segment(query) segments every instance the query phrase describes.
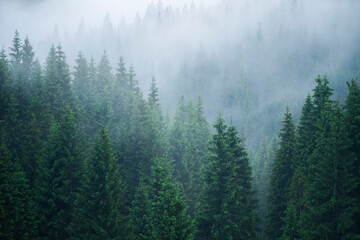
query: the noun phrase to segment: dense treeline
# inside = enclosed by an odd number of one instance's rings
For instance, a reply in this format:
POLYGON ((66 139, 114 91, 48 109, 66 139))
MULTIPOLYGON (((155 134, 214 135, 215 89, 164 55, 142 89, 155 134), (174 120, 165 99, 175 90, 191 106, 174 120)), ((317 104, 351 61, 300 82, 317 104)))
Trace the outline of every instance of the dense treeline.
POLYGON ((349 95, 343 107, 331 99, 332 91, 326 76, 317 78, 313 96, 307 96, 299 126, 295 127, 289 107, 287 108, 277 144, 275 139, 268 143, 265 138, 251 170, 244 137, 240 137, 234 125, 227 125, 220 115, 211 134, 201 97, 194 102, 181 97, 173 119, 163 114, 155 78, 152 79, 148 97, 144 97, 139 87, 133 65, 127 67, 122 57, 114 71, 105 51, 97 65, 94 59, 87 60, 82 53, 78 54, 74 71, 70 70, 61 46, 51 47, 44 67, 34 58, 35 54, 28 39, 22 41, 16 31, 9 53, 1 51, 0 59, 0 239, 258 239, 360 239, 359 183, 360 171, 360 88, 356 80, 349 83, 349 95))
POLYGON ((267 217, 268 223, 266 232, 269 239, 359 239, 359 185, 360 181, 359 162, 359 128, 360 124, 359 119, 360 88, 358 83, 354 80, 348 83, 349 93, 344 106, 340 107, 338 102, 331 99, 333 91, 329 86, 329 82, 326 76, 315 78, 317 85, 313 91, 313 95, 307 97, 302 111, 302 115, 299 125, 296 130, 289 108, 287 109, 280 134, 280 145, 274 160, 274 165, 270 179, 269 209, 267 217))

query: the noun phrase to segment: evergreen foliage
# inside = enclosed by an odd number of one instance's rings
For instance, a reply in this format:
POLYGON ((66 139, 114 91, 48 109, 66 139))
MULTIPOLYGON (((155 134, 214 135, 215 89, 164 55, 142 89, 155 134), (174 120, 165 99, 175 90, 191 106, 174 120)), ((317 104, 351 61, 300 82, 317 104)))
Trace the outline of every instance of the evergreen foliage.
POLYGON ((256 217, 254 213, 255 204, 251 183, 251 173, 247 156, 245 151, 241 144, 241 140, 237 135, 236 129, 232 126, 228 127, 220 116, 215 125, 216 133, 213 137, 210 143, 210 154, 207 160, 208 161, 205 173, 205 184, 198 222, 198 239, 256 239, 255 223, 256 217))
POLYGON ((185 201, 183 201, 179 195, 178 189, 176 184, 172 182, 170 166, 165 159, 155 159, 152 168, 149 199, 151 204, 150 213, 151 239, 168 239, 172 240, 179 239, 194 239, 194 229, 193 222, 190 217, 186 213, 186 208, 185 201))
MULTIPOLYGON (((356 178, 360 180, 360 87, 358 81, 352 80, 350 84, 348 82, 349 92, 345 104, 344 108, 345 108, 344 120, 346 125, 346 129, 349 135, 350 140, 351 144, 350 151, 354 153, 356 158, 354 165, 353 173, 356 178)), ((351 196, 355 197, 355 200, 358 204, 355 206, 357 207, 354 219, 355 223, 353 227, 353 231, 359 236, 360 232, 360 205, 359 207, 360 199, 360 183, 354 189, 351 196)))
POLYGON ((4 133, 4 129, 1 121, 0 130, 0 208, 0 238, 5 240, 18 239, 35 239, 37 236, 37 231, 35 217, 35 208, 34 203, 31 197, 31 191, 27 181, 26 177, 19 164, 15 163, 6 145, 4 133))
POLYGON ((74 220, 71 227, 73 229, 72 234, 73 239, 125 239, 128 233, 127 216, 127 210, 125 206, 124 191, 123 183, 119 174, 119 170, 111 145, 109 135, 106 130, 102 130, 99 139, 95 145, 92 155, 87 162, 84 173, 82 182, 77 199, 75 203, 76 209, 73 214, 74 220))
POLYGON ((267 217, 268 221, 266 232, 269 239, 276 239, 282 236, 281 231, 285 221, 283 219, 285 215, 286 206, 289 200, 289 193, 291 181, 294 171, 294 163, 296 156, 296 138, 295 127, 289 107, 287 107, 283 122, 283 126, 279 134, 280 140, 279 145, 279 149, 274 160, 274 165, 270 179, 270 187, 269 202, 270 204, 267 217))
MULTIPOLYGON (((256 122, 246 123, 253 118, 248 106, 250 99, 245 82, 228 91, 219 91, 228 106, 243 105, 248 116, 241 116, 245 122, 240 138, 235 126, 227 125, 221 117, 216 120, 214 135, 210 130, 201 96, 194 101, 181 97, 173 119, 168 112, 164 117, 159 90, 155 77, 151 79, 148 95, 144 97, 133 65, 127 66, 121 57, 114 72, 105 51, 97 65, 92 57, 88 62, 83 53, 78 54, 72 74, 61 46, 51 47, 44 66, 37 60, 29 39, 22 41, 16 30, 8 56, 3 49, 0 53, 0 239, 211 239, 360 239, 360 132, 360 84, 354 80, 348 83, 349 93, 343 106, 334 100, 327 75, 317 77, 313 95, 307 95, 301 114, 294 114, 294 120, 300 120, 296 129, 288 107, 279 134, 279 141, 271 136, 276 130, 271 123, 269 131, 259 131, 257 136, 249 136, 249 128, 259 128, 256 122), (246 152, 247 144, 250 148, 250 158, 246 152), (261 145, 256 139, 265 139, 261 145), (245 136, 250 138, 245 145, 245 136)), ((213 79, 219 70, 216 61, 201 57, 204 63, 194 66, 195 88, 203 87, 204 75, 213 79)), ((228 88, 232 88, 229 75, 224 77, 228 88)), ((188 67, 184 66, 182 79, 187 79, 188 67)), ((277 121, 277 114, 272 114, 271 120, 277 121)), ((238 78, 245 81, 243 76, 240 69, 238 78)))

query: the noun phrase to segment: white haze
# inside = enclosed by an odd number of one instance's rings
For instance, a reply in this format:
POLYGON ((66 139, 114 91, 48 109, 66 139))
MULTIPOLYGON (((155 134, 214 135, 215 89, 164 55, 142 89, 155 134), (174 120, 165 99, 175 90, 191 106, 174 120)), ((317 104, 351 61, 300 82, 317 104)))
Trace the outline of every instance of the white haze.
POLYGON ((0 42, 6 50, 10 46, 15 29, 19 30, 22 38, 28 35, 39 58, 43 62, 51 45, 61 43, 67 55, 69 63, 72 67, 77 54, 80 50, 89 58, 93 56, 97 62, 105 49, 111 60, 114 70, 120 56, 124 57, 127 64, 134 64, 140 85, 146 95, 152 75, 156 77, 159 86, 161 98, 165 110, 173 112, 178 98, 182 95, 193 98, 201 94, 211 121, 220 110, 228 118, 232 116, 236 126, 245 126, 250 141, 264 134, 272 136, 278 129, 285 105, 290 105, 297 119, 304 99, 314 86, 314 79, 319 74, 327 74, 334 87, 338 89, 338 97, 343 98, 346 91, 346 81, 360 76, 360 0, 213 0, 193 1, 165 0, 153 3, 146 0, 64 0, 12 1, 0 0, 0 42))

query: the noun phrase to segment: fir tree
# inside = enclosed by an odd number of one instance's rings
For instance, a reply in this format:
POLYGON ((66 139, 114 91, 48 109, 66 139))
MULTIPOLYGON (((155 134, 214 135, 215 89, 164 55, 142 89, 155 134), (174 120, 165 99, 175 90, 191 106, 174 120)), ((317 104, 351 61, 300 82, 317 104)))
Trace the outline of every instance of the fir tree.
POLYGON ((5 240, 9 239, 34 239, 37 237, 37 233, 35 217, 35 207, 31 196, 31 192, 26 177, 19 164, 14 162, 10 152, 6 145, 3 124, 4 123, 0 122, 0 214, 0 238, 5 240))
POLYGON ((316 133, 316 147, 313 152, 311 158, 311 167, 313 174, 307 176, 309 185, 308 188, 309 193, 306 200, 307 207, 304 213, 304 225, 301 232, 301 238, 312 239, 353 239, 353 235, 350 230, 354 223, 352 219, 355 209, 356 199, 349 194, 358 186, 358 179, 354 174, 354 169, 355 155, 350 151, 351 143, 346 132, 343 116, 340 109, 329 101, 323 103, 320 119, 317 126, 319 130, 316 133))
POLYGON ((76 208, 74 212, 74 220, 71 227, 74 239, 125 239, 128 233, 128 228, 126 215, 127 211, 125 208, 124 189, 121 178, 119 174, 119 169, 114 156, 107 130, 102 130, 100 138, 96 144, 92 155, 87 162, 82 185, 79 191, 78 197, 75 204, 76 208))
POLYGON ((39 206, 40 229, 41 237, 47 239, 55 238, 58 239, 68 238, 70 234, 69 229, 69 225, 72 221, 72 213, 74 209, 74 203, 76 194, 78 190, 80 178, 80 174, 82 163, 79 135, 75 120, 74 113, 68 105, 64 111, 64 116, 60 123, 52 123, 49 136, 44 148, 43 155, 38 164, 38 173, 35 182, 37 202, 39 206))
POLYGON ((151 214, 151 210, 152 206, 149 197, 149 186, 145 185, 144 181, 140 178, 140 182, 135 194, 134 200, 132 201, 130 215, 131 218, 132 234, 131 238, 134 239, 144 240, 151 239, 152 235, 150 218, 151 214))
MULTIPOLYGON (((356 158, 354 165, 355 165, 354 170, 354 174, 359 180, 360 176, 360 87, 358 81, 352 80, 350 84, 348 82, 349 92, 345 104, 344 109, 345 107, 345 118, 344 118, 346 125, 346 129, 349 134, 349 136, 351 143, 351 151, 355 154, 356 158)), ((353 232, 359 235, 360 233, 360 206, 357 204, 357 211, 355 214, 355 223, 353 227, 353 232)), ((358 203, 360 203, 360 185, 358 185, 353 191, 351 195, 356 198, 358 203)))
POLYGON ((0 64, 0 120, 4 120, 5 118, 5 114, 6 114, 9 102, 10 93, 9 78, 9 67, 4 49, 1 53, 0 64))
POLYGON ((280 147, 276 155, 270 181, 270 189, 269 202, 270 204, 267 219, 268 219, 266 233, 269 239, 276 239, 282 236, 281 228, 284 224, 283 217, 284 219, 287 204, 289 200, 288 195, 290 189, 290 185, 294 170, 294 163, 296 156, 296 138, 295 127, 289 107, 287 107, 283 122, 283 126, 279 133, 280 141, 280 147))
POLYGON ((19 36, 19 33, 16 29, 15 34, 12 43, 12 47, 10 47, 10 52, 9 54, 10 58, 11 72, 12 72, 14 77, 17 78, 20 73, 20 67, 22 55, 22 49, 21 40, 19 36))
POLYGON ((151 209, 150 213, 151 235, 152 235, 150 239, 194 239, 194 229, 192 220, 186 213, 186 206, 184 201, 180 198, 176 184, 172 182, 170 169, 170 165, 163 159, 155 159, 154 165, 152 167, 152 177, 150 187, 150 195, 151 209))
POLYGON ((32 72, 33 72, 34 56, 33 48, 29 41, 28 37, 26 37, 22 46, 22 52, 21 61, 22 67, 21 65, 22 71, 22 76, 24 83, 25 81, 26 86, 29 86, 31 82, 32 72))
POLYGON ((219 117, 215 126, 216 132, 211 142, 210 153, 205 174, 205 186, 203 200, 201 203, 200 213, 198 221, 198 239, 256 239, 255 228, 254 200, 252 198, 253 193, 251 185, 251 172, 248 161, 247 155, 241 144, 241 140, 237 136, 236 129, 232 126, 228 128, 223 119, 219 117))

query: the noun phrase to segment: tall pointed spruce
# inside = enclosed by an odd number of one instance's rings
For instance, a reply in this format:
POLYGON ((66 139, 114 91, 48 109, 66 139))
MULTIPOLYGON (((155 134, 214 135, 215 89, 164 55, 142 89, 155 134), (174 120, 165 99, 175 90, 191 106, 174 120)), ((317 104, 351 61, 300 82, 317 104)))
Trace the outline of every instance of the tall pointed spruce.
POLYGON ((124 189, 121 178, 119 174, 119 168, 116 162, 110 142, 109 135, 106 130, 102 130, 100 137, 94 148, 94 152, 86 164, 86 168, 83 179, 75 205, 77 208, 74 213, 74 221, 72 227, 73 239, 102 239, 106 240, 115 239, 126 239, 128 231, 127 221, 124 196, 124 189))
POLYGON ((255 226, 255 221, 256 217, 253 211, 256 204, 252 198, 253 194, 251 183, 251 173, 246 152, 242 146, 240 138, 237 137, 237 132, 233 126, 229 127, 225 125, 223 119, 219 117, 215 126, 216 132, 210 144, 210 154, 207 160, 207 165, 204 176, 205 182, 203 197, 200 207, 200 212, 198 220, 198 239, 256 239, 255 226))
POLYGON ((288 201, 288 194, 290 189, 290 185, 294 170, 294 163, 296 155, 296 138, 295 127, 289 107, 287 107, 283 122, 283 126, 279 133, 280 141, 280 147, 276 155, 272 172, 270 179, 269 209, 268 212, 266 233, 269 239, 276 239, 282 236, 281 228, 284 224, 283 217, 285 216, 285 212, 288 201))
POLYGON ((150 239, 169 240, 178 240, 183 239, 185 240, 194 239, 194 227, 191 218, 186 213, 186 207, 185 203, 181 198, 178 191, 178 187, 174 182, 173 184, 169 163, 164 159, 155 159, 154 164, 151 169, 150 198, 151 205, 150 218, 150 222, 152 235, 150 239))

